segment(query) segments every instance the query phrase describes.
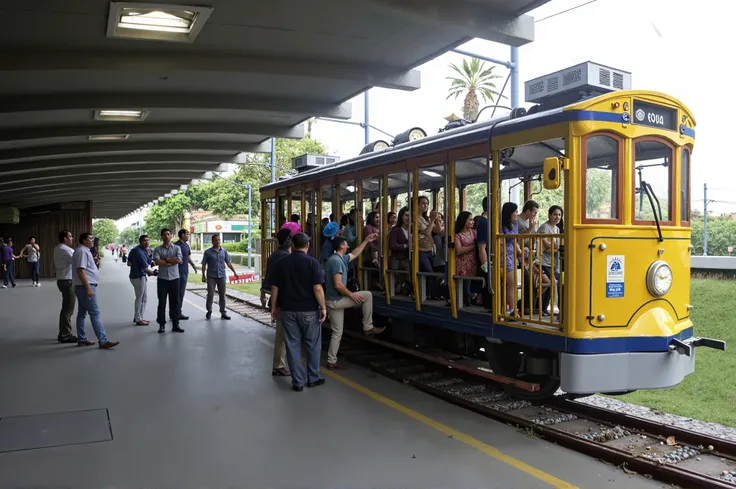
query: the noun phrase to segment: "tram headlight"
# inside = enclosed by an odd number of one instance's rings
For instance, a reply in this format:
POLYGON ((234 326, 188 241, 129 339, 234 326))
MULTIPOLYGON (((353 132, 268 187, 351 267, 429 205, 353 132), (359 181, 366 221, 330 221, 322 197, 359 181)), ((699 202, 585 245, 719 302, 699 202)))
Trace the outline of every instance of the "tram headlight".
POLYGON ((407 142, 420 140, 427 136, 426 131, 418 127, 414 127, 399 134, 394 138, 393 143, 394 146, 407 142))
POLYGON ((360 153, 361 155, 364 154, 374 152, 382 151, 389 148, 389 144, 385 141, 381 140, 377 140, 372 142, 365 146, 363 148, 360 153))
POLYGON ((647 274, 647 288, 652 295, 656 297, 660 297, 668 293, 672 285, 673 279, 672 271, 668 264, 661 260, 653 262, 649 268, 647 274))

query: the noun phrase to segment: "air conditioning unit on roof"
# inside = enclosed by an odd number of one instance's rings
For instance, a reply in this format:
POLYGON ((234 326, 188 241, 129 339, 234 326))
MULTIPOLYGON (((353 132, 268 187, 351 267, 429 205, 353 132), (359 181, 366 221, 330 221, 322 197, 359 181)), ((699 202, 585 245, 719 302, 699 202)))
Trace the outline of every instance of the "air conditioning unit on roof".
POLYGON ((531 103, 540 103, 548 106, 547 101, 559 98, 564 95, 566 100, 576 101, 591 96, 599 95, 613 91, 631 89, 631 73, 592 62, 586 62, 566 69, 525 82, 525 101, 531 103))
POLYGON ((338 162, 341 159, 337 156, 315 155, 304 154, 304 155, 299 156, 292 159, 292 168, 300 172, 321 167, 338 162))

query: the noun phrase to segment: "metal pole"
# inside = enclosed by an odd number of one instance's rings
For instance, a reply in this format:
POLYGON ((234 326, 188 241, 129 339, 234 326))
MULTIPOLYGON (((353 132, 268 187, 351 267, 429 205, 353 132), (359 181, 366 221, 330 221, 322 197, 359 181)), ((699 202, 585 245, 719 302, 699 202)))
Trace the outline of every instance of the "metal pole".
POLYGON ((707 197, 707 185, 708 184, 704 183, 704 199, 703 232, 703 256, 707 256, 707 219, 708 213, 707 206, 708 202, 707 197))
POLYGON ((511 107, 515 108, 519 107, 518 93, 519 85, 519 76, 518 69, 519 65, 518 58, 518 48, 511 46, 511 88, 510 86, 511 93, 511 107))
POLYGON ((276 158, 275 153, 275 138, 272 137, 271 140, 272 145, 271 150, 270 160, 271 170, 271 183, 275 182, 276 178, 276 167, 275 162, 276 158))
POLYGON ((370 135, 369 130, 370 132, 369 117, 369 92, 367 89, 364 95, 364 144, 370 144, 370 135))
POLYGON ((251 189, 252 187, 249 183, 248 188, 248 244, 247 242, 248 248, 248 267, 251 268, 251 260, 252 228, 251 197, 251 189))

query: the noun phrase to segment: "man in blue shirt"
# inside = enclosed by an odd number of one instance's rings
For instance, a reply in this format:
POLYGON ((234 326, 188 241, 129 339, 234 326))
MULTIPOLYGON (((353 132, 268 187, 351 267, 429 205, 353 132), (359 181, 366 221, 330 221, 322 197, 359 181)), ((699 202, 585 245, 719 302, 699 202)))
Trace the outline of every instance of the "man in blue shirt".
POLYGON ((12 245, 13 245, 12 238, 7 238, 5 241, 5 245, 0 250, 1 255, 0 258, 4 274, 3 280, 4 280, 2 288, 7 288, 8 284, 12 284, 13 289, 16 285, 14 278, 14 260, 21 257, 14 255, 12 245))
POLYGON ((373 234, 365 238, 359 246, 348 254, 348 243, 346 238, 339 236, 332 238, 334 253, 327 261, 325 265, 325 278, 326 298, 332 332, 327 357, 327 368, 332 371, 345 368, 337 363, 337 355, 344 327, 344 310, 349 308, 362 307, 363 327, 364 334, 368 336, 378 334, 384 331, 383 327, 377 328, 373 326, 372 315, 372 293, 368 291, 351 292, 347 287, 348 265, 351 261, 360 257, 367 244, 376 240, 379 235, 373 234))
POLYGON ((139 237, 139 245, 134 248, 130 251, 127 263, 130 268, 129 279, 134 288, 135 293, 134 314, 133 323, 140 326, 145 326, 149 324, 149 321, 143 319, 147 302, 147 278, 154 274, 151 265, 152 261, 148 252, 149 244, 149 238, 146 234, 139 237))
POLYGON ((179 266, 179 307, 178 314, 180 320, 187 320, 190 318, 182 314, 182 309, 188 278, 188 268, 190 264, 197 274, 197 268, 191 257, 191 251, 188 242, 190 235, 189 229, 180 229, 178 232, 178 241, 173 244, 181 248, 182 256, 182 262, 179 266))
POLYGON ((287 360, 291 370, 293 391, 302 392, 306 380, 307 387, 315 387, 326 383, 320 376, 319 369, 321 346, 321 323, 327 318, 323 286, 324 276, 320 263, 313 257, 308 255, 309 245, 309 237, 302 232, 292 236, 292 253, 280 260, 275 281, 272 287, 271 308, 272 318, 276 320, 280 319, 283 325, 285 338, 287 360), (301 348, 303 344, 307 350, 307 373, 301 361, 301 348))
POLYGON ((233 266, 228 251, 221 247, 220 239, 220 235, 213 235, 212 240, 212 248, 205 250, 202 262, 202 282, 207 283, 206 314, 206 319, 210 319, 212 314, 212 307, 215 289, 216 287, 219 295, 219 307, 221 315, 221 319, 227 320, 231 319, 226 313, 226 291, 227 277, 226 264, 232 271, 237 281, 238 275, 233 266))

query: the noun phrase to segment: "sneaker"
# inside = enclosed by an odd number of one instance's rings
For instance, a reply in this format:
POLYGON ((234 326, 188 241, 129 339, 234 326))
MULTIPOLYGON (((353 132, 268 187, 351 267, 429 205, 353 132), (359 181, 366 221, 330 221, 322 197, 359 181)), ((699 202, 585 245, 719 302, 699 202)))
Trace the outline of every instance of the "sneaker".
POLYGON ((37 282, 36 286, 38 287, 42 287, 41 286, 40 282, 37 282))
POLYGON ((7 289, 8 288, 7 285, 2 285, 3 290, 4 289, 7 289))
POLYGON ((60 343, 65 344, 77 343, 78 342, 78 338, 76 336, 72 335, 68 337, 57 337, 57 341, 60 343))
POLYGON ((306 384, 308 388, 319 386, 325 384, 325 379, 323 378, 321 378, 314 382, 309 382, 306 384))

